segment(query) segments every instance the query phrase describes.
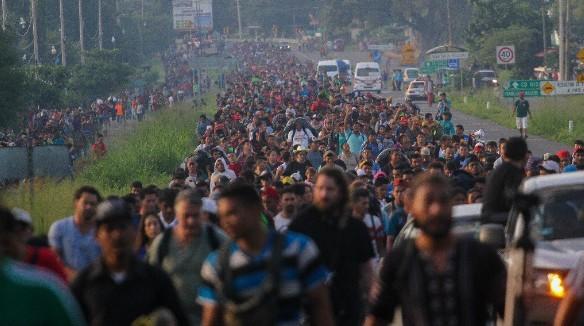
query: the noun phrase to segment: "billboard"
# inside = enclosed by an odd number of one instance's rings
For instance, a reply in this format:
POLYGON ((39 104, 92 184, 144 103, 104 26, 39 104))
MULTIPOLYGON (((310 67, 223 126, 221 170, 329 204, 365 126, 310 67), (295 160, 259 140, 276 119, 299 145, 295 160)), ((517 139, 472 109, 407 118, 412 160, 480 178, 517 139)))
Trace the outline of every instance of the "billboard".
POLYGON ((173 0, 173 25, 175 30, 182 31, 208 31, 213 28, 212 7, 212 0, 173 0))

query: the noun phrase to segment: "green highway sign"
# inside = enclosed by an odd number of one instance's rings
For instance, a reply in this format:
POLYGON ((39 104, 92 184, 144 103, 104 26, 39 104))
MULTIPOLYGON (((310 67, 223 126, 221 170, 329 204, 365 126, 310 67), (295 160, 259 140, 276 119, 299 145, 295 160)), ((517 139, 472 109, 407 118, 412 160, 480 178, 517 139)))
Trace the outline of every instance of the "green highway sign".
POLYGON ((509 84, 507 89, 511 89, 530 90, 539 90, 540 88, 540 80, 511 80, 510 79, 509 84))
POLYGON ((448 68, 448 60, 440 60, 436 61, 425 61, 423 65, 420 69, 421 74, 431 74, 441 69, 448 68))
POLYGON ((537 80, 509 80, 508 87, 503 90, 503 97, 518 97, 520 92, 524 92, 526 97, 537 97, 541 96, 541 81, 537 80))
POLYGON ((503 97, 518 97, 520 92, 524 92, 526 97, 537 97, 541 96, 541 93, 539 89, 533 90, 509 89, 504 89, 503 92, 503 97))

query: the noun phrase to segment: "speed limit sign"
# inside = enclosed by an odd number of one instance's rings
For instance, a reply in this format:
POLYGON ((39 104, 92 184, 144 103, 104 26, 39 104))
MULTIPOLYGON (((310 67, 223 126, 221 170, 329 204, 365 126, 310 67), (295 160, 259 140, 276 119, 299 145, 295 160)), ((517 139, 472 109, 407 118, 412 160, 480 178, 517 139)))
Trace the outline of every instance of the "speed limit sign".
POLYGON ((496 52, 497 64, 514 64, 515 62, 515 49, 514 45, 507 45, 505 46, 497 46, 496 48, 496 52))

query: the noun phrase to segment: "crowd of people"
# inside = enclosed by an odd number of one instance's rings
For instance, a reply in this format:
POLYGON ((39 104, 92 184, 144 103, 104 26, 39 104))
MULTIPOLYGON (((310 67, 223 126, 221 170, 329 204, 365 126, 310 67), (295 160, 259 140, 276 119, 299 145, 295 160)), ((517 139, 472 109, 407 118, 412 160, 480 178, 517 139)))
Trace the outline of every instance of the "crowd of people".
POLYGON ((572 154, 562 151, 539 160, 529 153, 525 140, 518 137, 485 142, 482 135, 466 133, 462 125, 453 126, 449 100, 441 93, 437 113, 421 115, 414 102, 394 103, 392 99, 347 92, 347 85, 315 76, 313 68, 268 44, 242 42, 230 49, 241 65, 226 78, 227 89, 216 95, 217 110, 210 116, 201 114, 195 128, 201 142, 175 171, 167 187, 145 185, 146 179, 129 184, 128 195, 105 197, 91 186, 79 187, 74 196, 73 215, 55 222, 48 232, 48 249, 32 239, 32 219, 25 211, 0 209, 0 287, 10 289, 13 297, 0 292, 0 323, 63 325, 127 325, 144 319, 167 325, 385 325, 392 321, 396 309, 400 306, 404 325, 483 325, 504 311, 506 268, 494 249, 473 240, 458 238, 452 232, 452 207, 459 204, 483 202, 483 222, 493 222, 511 209, 512 195, 525 177, 584 169, 584 148, 579 140, 572 154), (417 237, 394 245, 396 238, 407 221, 412 219, 420 232, 417 237), (22 302, 51 312, 20 315, 22 302), (53 276, 14 261, 45 267, 53 276))
POLYGON ((192 95, 192 72, 189 66, 189 58, 184 56, 184 51, 170 50, 162 56, 162 60, 165 72, 165 82, 163 86, 152 85, 148 88, 135 91, 125 90, 116 95, 110 96, 106 99, 96 99, 86 106, 58 108, 44 108, 38 107, 20 115, 17 127, 0 130, 0 147, 18 147, 56 145, 66 145, 69 149, 70 156, 73 161, 94 153, 98 158, 104 155, 103 137, 112 124, 122 124, 130 120, 142 121, 147 113, 156 111, 164 107, 181 101, 192 95))

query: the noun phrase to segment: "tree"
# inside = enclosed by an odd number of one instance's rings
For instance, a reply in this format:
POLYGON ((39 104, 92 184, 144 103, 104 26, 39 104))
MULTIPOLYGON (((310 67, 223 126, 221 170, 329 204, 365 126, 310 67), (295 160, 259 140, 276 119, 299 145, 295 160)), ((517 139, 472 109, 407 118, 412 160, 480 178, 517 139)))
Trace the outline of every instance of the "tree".
POLYGON ((58 65, 44 65, 36 67, 29 67, 25 69, 27 77, 25 83, 24 88, 26 92, 26 105, 29 107, 56 108, 62 107, 64 103, 64 97, 70 75, 70 71, 65 67, 58 65))
POLYGON ((128 65, 119 61, 119 52, 115 50, 106 50, 102 51, 88 51, 85 65, 78 65, 73 68, 71 77, 68 83, 68 88, 71 92, 68 102, 76 103, 86 103, 101 97, 106 97, 126 86, 130 80, 130 76, 134 73, 134 69, 128 65))
POLYGON ((13 45, 13 39, 6 33, 0 32, 0 126, 5 126, 15 121, 18 112, 22 109, 24 102, 24 96, 23 87, 25 78, 18 55, 13 45))

